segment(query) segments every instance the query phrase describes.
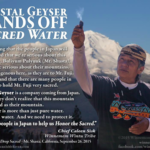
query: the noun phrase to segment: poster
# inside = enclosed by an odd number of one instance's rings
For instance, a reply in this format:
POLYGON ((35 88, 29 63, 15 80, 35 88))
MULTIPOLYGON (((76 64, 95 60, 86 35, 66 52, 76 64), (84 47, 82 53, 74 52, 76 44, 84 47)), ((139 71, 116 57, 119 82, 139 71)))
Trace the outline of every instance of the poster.
POLYGON ((98 135, 100 133, 98 130, 100 120, 95 109, 84 95, 82 90, 74 74, 73 66, 74 46, 71 39, 72 33, 76 25, 82 20, 85 37, 84 45, 88 68, 91 74, 106 76, 112 79, 117 76, 116 68, 118 56, 122 47, 131 43, 135 43, 141 46, 147 53, 146 67, 142 75, 142 80, 146 82, 150 82, 149 59, 150 54, 149 43, 150 36, 148 31, 150 22, 149 17, 150 14, 149 7, 150 2, 148 0, 144 1, 136 0, 138 1, 113 1, 109 0, 103 1, 60 1, 50 1, 44 0, 40 1, 30 0, 23 1, 15 0, 0 0, 0 93, 1 97, 0 112, 0 148, 5 149, 19 149, 52 150, 67 150, 78 149, 93 150, 98 149, 99 142, 98 135))

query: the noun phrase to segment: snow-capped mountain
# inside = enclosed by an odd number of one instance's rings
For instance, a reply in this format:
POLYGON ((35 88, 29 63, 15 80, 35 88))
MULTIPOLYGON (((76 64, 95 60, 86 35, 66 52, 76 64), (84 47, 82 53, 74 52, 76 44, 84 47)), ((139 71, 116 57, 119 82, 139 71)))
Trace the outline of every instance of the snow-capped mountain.
MULTIPOLYGON (((84 41, 85 49, 85 53, 89 70, 90 70, 90 73, 103 73, 116 75, 116 72, 117 58, 121 49, 121 47, 118 43, 99 33, 98 33, 90 30, 85 32, 85 43, 84 41)), ((57 46, 67 46, 69 50, 68 55, 72 60, 73 58, 73 45, 71 40, 68 41, 60 45, 57 46)))
MULTIPOLYGON (((111 74, 115 76, 117 76, 116 68, 117 66, 117 60, 120 53, 121 48, 122 48, 119 44, 119 43, 99 33, 88 30, 90 31, 85 31, 85 43, 84 41, 85 49, 85 53, 87 61, 88 66, 90 73, 97 73, 101 74, 102 73, 107 74, 111 74)), ((71 40, 68 41, 56 47, 63 47, 67 46, 69 51, 67 54, 68 58, 69 56, 72 61, 73 57, 73 44, 71 40)), ((149 53, 145 54, 147 55, 146 63, 144 73, 148 75, 150 74, 150 55, 149 53)))
MULTIPOLYGON (((119 43, 99 33, 88 30, 90 31, 85 31, 85 43, 84 41, 85 49, 85 53, 87 61, 88 66, 90 73, 95 73, 102 74, 100 73, 106 74, 110 74, 116 76, 117 76, 116 68, 117 66, 117 61, 120 51, 122 47, 119 44, 119 43)), ((40 48, 40 47, 44 48, 48 47, 55 48, 62 48, 67 47, 67 51, 65 51, 61 52, 61 53, 65 53, 66 57, 65 59, 70 59, 72 63, 68 64, 72 71, 73 69, 73 65, 72 65, 74 49, 73 48, 73 44, 71 40, 71 39, 66 42, 62 44, 55 46, 50 46, 44 43, 41 43, 38 41, 34 43, 30 43, 20 44, 12 46, 12 47, 17 48, 15 47, 26 48, 33 47, 40 48)), ((148 53, 147 52, 147 57, 145 69, 143 73, 149 75, 150 73, 150 54, 148 53)), ((5 53, 26 53, 43 54, 44 52, 36 50, 33 52, 28 52, 30 51, 25 52, 21 51, 12 51, 6 50, 5 53)), ((31 60, 40 59, 42 60, 46 58, 44 57, 40 58, 36 57, 30 57, 31 60)), ((18 57, 11 57, 12 60, 19 59, 21 58, 18 57)), ((52 52, 46 52, 49 53, 60 53, 60 52, 61 51, 56 51, 52 52)), ((25 57, 21 59, 28 59, 29 58, 25 57)), ((7 63, 7 65, 12 65, 11 63, 7 63)), ((0 62, 2 58, 3 59, 4 58, 0 57, 0 62)), ((64 59, 64 57, 61 58, 62 59, 64 59)), ((51 65, 53 64, 49 64, 47 65, 51 65)), ((48 58, 51 59, 53 58, 48 58)), ((60 59, 60 58, 56 58, 59 59, 60 59)))

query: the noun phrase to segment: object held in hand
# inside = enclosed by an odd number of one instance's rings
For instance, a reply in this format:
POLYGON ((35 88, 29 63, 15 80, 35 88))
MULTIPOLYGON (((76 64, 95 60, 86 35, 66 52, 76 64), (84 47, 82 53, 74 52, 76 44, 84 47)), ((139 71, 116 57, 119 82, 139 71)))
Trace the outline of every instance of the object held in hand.
POLYGON ((83 26, 83 21, 80 21, 79 23, 81 30, 83 26))

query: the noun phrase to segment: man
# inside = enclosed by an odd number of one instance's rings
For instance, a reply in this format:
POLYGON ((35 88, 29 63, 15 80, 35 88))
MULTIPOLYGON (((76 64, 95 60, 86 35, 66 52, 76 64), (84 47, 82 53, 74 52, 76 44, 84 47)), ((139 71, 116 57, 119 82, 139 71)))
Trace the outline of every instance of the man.
POLYGON ((122 49, 118 58, 117 68, 117 72, 119 77, 113 80, 108 77, 93 75, 95 74, 90 74, 87 65, 85 54, 85 50, 84 43, 85 37, 83 29, 78 28, 81 26, 77 25, 74 29, 72 35, 72 41, 74 45, 74 57, 73 61, 74 73, 77 80, 82 89, 83 92, 95 109, 98 115, 99 119, 99 148, 103 150, 106 149, 114 149, 114 150, 122 148, 134 149, 143 148, 150 144, 148 142, 150 138, 150 118, 149 120, 150 112, 150 85, 146 83, 139 80, 140 75, 143 71, 145 66, 146 54, 144 50, 139 46, 135 44, 131 44, 126 46, 122 49), (143 141, 148 143, 142 143, 143 141))

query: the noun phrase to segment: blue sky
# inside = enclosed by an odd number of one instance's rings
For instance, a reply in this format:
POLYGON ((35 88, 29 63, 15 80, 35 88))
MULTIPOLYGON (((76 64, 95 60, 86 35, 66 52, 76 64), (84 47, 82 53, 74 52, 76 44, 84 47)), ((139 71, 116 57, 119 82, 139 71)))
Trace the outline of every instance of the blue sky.
MULTIPOLYGON (((73 1, 73 0, 34 0, 0 0, 0 8, 22 8, 24 13, 29 6, 34 6, 37 8, 65 8, 67 15, 67 23, 64 27, 63 31, 67 31, 67 40, 56 40, 51 39, 47 40, 39 40, 38 41, 46 43, 50 45, 57 45, 62 43, 70 39, 74 27, 79 23, 79 19, 77 18, 76 11, 80 9, 80 8, 84 8, 83 16, 84 26, 84 31, 88 30, 92 30, 99 33, 103 34, 119 43, 121 46, 125 46, 127 44, 131 43, 135 43, 143 47, 146 51, 150 53, 150 45, 149 47, 150 39, 150 11, 149 7, 150 5, 150 1, 146 0, 142 1, 143 0, 91 0, 93 1, 77 0, 73 1)), ((8 46, 21 43, 25 43, 36 42, 37 40, 31 40, 29 36, 28 30, 26 27, 21 31, 25 32, 25 37, 21 40, 4 40, 0 39, 0 46, 8 46)), ((15 31, 15 29, 11 29, 10 27, 6 27, 8 28, 4 30, 10 31, 12 30, 15 31)), ((3 24, 3 18, 4 17, 0 16, 0 23, 3 24)), ((61 30, 58 27, 56 30, 57 31, 61 30)), ((49 28, 45 30, 52 30, 49 28)), ((2 28, 1 31, 4 31, 2 28)), ((37 27, 39 26, 34 26, 37 27)))

